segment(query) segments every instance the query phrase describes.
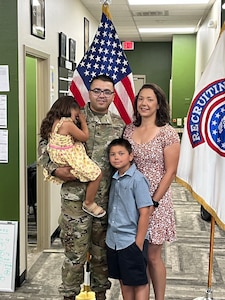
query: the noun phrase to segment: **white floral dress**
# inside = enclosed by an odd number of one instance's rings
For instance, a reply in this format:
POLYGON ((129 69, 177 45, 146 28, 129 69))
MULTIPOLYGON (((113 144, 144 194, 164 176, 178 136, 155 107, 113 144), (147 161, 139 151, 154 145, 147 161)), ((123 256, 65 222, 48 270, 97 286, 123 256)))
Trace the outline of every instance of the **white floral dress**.
MULTIPOLYGON (((179 143, 180 140, 178 135, 172 126, 168 125, 161 127, 159 133, 149 142, 141 144, 135 143, 132 138, 135 127, 132 123, 126 127, 123 137, 130 141, 134 154, 134 161, 137 167, 148 179, 150 183, 150 192, 153 196, 165 172, 164 157, 164 148, 174 143, 179 143)), ((161 245, 165 241, 171 242, 176 240, 176 235, 175 218, 171 192, 171 188, 170 187, 160 201, 158 208, 156 208, 150 218, 149 227, 150 236, 149 243, 161 245)))
MULTIPOLYGON (((78 141, 74 141, 73 137, 69 135, 62 135, 58 133, 58 131, 63 122, 73 122, 71 118, 62 118, 56 126, 49 139, 49 144, 48 142, 47 148, 51 160, 60 166, 71 166, 72 168, 71 172, 76 178, 82 182, 86 182, 93 181, 98 177, 101 171, 97 164, 90 159, 86 153, 85 147, 84 147, 83 143, 78 141)), ((48 180, 53 181, 57 183, 62 183, 62 181, 55 177, 44 173, 45 179, 48 180)))

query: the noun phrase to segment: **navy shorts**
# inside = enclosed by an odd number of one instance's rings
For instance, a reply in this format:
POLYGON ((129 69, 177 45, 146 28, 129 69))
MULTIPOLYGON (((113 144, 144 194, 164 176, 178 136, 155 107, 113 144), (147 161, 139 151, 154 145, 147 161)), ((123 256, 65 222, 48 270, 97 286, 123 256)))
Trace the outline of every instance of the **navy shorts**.
POLYGON ((121 250, 113 250, 107 246, 107 257, 109 276, 111 278, 117 279, 121 280, 124 285, 133 286, 137 286, 144 285, 148 283, 147 270, 147 256, 148 242, 146 239, 144 243, 143 251, 141 251, 135 243, 132 244, 126 248, 121 250))

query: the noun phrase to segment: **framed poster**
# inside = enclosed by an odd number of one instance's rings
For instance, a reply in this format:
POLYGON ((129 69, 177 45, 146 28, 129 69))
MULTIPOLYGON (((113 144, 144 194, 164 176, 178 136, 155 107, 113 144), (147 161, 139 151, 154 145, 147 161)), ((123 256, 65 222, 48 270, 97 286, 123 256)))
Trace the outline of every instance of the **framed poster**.
POLYGON ((66 59, 66 50, 67 36, 62 32, 60 32, 59 35, 59 57, 62 57, 66 59))
POLYGON ((31 34, 39 38, 44 39, 45 39, 45 0, 30 0, 31 12, 31 34))
POLYGON ((69 61, 75 62, 76 56, 76 41, 71 38, 69 40, 69 61))
POLYGON ((86 53, 89 47, 89 20, 84 17, 84 53, 86 53))

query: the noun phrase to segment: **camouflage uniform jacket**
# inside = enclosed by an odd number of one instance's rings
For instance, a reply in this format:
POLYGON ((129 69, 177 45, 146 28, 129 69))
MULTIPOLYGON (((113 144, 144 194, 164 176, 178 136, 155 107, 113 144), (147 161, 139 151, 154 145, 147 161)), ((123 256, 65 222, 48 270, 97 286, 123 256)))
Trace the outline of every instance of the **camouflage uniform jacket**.
MULTIPOLYGON (((87 123, 89 130, 89 138, 86 144, 86 150, 88 155, 101 169, 103 173, 103 178, 101 182, 100 187, 96 196, 96 199, 98 203, 104 206, 107 205, 108 199, 108 192, 111 179, 111 168, 109 164, 106 150, 107 146, 113 139, 121 137, 122 135, 125 124, 124 123, 119 116, 110 112, 104 115, 93 113, 90 109, 88 104, 84 108, 83 113, 85 114, 87 123)), ((86 184, 78 181, 71 181, 62 184, 61 190, 61 194, 62 198, 70 200, 77 201, 84 200, 85 193, 86 189, 86 184)), ((47 144, 47 140, 41 140, 39 144, 39 150, 38 148, 39 157, 38 161, 41 166, 45 168, 50 175, 57 167, 57 165, 50 161, 46 148, 47 144)))

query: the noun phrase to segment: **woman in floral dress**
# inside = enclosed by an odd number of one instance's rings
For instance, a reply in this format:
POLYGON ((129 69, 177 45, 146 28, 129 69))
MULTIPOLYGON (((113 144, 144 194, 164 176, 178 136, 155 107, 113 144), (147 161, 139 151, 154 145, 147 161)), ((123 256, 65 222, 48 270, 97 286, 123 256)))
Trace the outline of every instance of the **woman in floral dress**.
POLYGON ((171 184, 175 177, 179 158, 180 142, 179 136, 171 125, 169 125, 169 107, 164 93, 161 88, 152 83, 143 85, 138 94, 135 100, 135 118, 134 122, 126 127, 123 137, 129 140, 133 148, 134 154, 134 160, 138 168, 148 179, 150 183, 150 192, 153 199, 155 208, 149 223, 149 238, 148 263, 150 278, 152 282, 155 295, 155 300, 164 300, 166 285, 166 269, 162 257, 162 248, 165 241, 171 242, 176 240, 176 236, 175 219, 171 193, 171 184))

